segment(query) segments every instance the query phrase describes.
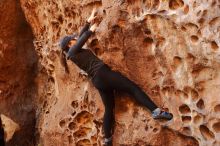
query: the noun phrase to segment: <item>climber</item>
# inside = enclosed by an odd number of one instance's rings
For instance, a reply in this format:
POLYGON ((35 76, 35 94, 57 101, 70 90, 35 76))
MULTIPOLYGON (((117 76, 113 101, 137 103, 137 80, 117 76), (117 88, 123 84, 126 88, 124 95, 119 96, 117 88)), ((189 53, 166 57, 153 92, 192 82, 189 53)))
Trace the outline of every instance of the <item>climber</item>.
POLYGON ((4 137, 5 139, 4 135, 4 131, 1 118, 0 116, 0 146, 5 146, 5 144, 4 137))
POLYGON ((60 42, 61 52, 61 59, 62 63, 67 71, 68 69, 66 61, 66 58, 69 59, 76 64, 76 65, 87 73, 93 84, 99 92, 105 107, 104 119, 103 120, 103 125, 105 137, 105 145, 112 145, 112 140, 114 120, 114 90, 118 91, 122 91, 127 93, 131 95, 138 103, 150 110, 154 119, 160 119, 171 120, 174 116, 170 113, 165 111, 160 108, 150 99, 148 95, 146 95, 138 85, 133 82, 119 72, 114 71, 100 59, 94 55, 94 53, 89 49, 82 48, 83 46, 89 38, 95 31, 98 25, 93 21, 96 17, 95 10, 93 10, 91 15, 86 22, 85 26, 83 28, 80 32, 79 37, 75 34, 63 37, 60 42))

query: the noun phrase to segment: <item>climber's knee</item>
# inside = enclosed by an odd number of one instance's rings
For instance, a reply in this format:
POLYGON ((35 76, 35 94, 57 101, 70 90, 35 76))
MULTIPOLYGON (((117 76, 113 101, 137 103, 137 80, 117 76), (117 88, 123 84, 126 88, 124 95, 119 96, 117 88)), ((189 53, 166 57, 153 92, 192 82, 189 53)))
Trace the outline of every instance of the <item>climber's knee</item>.
POLYGON ((135 86, 131 86, 129 90, 129 94, 134 98, 135 98, 139 97, 142 93, 142 91, 139 87, 135 86))

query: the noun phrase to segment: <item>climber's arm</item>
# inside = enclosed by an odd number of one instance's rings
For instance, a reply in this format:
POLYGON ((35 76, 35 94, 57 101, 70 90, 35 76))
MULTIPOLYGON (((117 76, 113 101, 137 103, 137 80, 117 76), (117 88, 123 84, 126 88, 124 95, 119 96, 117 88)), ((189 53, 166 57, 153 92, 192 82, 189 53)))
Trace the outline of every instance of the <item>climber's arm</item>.
POLYGON ((94 8, 90 16, 86 21, 86 23, 80 32, 79 37, 81 37, 82 36, 84 32, 88 31, 91 23, 93 23, 93 22, 96 17, 95 14, 96 16, 96 9, 94 8))
POLYGON ((89 31, 84 32, 81 37, 77 40, 76 44, 70 48, 67 54, 67 59, 71 58, 74 54, 78 53, 82 47, 92 34, 92 31, 88 30, 89 31))
POLYGON ((83 46, 89 38, 95 31, 97 27, 97 24, 93 24, 95 25, 92 25, 90 29, 88 31, 84 32, 82 36, 78 39, 75 45, 70 48, 67 54, 67 59, 71 58, 74 54, 78 53, 83 46))
POLYGON ((90 26, 90 22, 86 21, 86 23, 80 32, 79 37, 81 37, 84 32, 88 31, 88 30, 90 26))

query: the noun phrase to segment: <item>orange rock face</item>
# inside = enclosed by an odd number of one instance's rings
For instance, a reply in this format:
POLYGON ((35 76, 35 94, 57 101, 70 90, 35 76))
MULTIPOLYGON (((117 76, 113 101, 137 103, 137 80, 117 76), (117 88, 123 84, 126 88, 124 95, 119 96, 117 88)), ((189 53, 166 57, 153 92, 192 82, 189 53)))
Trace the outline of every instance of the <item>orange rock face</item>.
POLYGON ((100 23, 97 31, 87 44, 106 64, 119 71, 136 83, 155 101, 158 106, 167 108, 174 115, 174 119, 167 123, 153 120, 150 113, 146 108, 142 107, 126 94, 116 92, 116 109, 115 113, 116 121, 114 136, 114 145, 150 145, 173 146, 199 145, 204 146, 209 145, 220 146, 220 100, 219 96, 220 90, 220 1, 215 0, 209 1, 199 0, 195 1, 181 0, 124 0, 120 1, 102 0, 84 0, 64 1, 20 0, 24 14, 33 31, 35 49, 39 56, 38 75, 35 80, 37 85, 36 102, 37 132, 39 137, 36 144, 48 146, 102 145, 103 136, 102 131, 102 118, 104 111, 100 96, 91 83, 75 64, 68 62, 71 74, 66 74, 59 61, 59 39, 65 35, 78 32, 85 22, 94 7, 99 9, 100 23))
MULTIPOLYGON (((37 88, 34 79, 36 75, 37 69, 37 55, 34 49, 33 40, 33 35, 30 27, 26 21, 25 17, 22 11, 19 1, 11 0, 4 0, 0 2, 0 23, 1 21, 0 30, 0 114, 3 114, 10 118, 20 126, 20 130, 16 132, 11 140, 6 144, 10 146, 20 145, 19 146, 32 145, 34 144, 35 136, 34 138, 35 124, 35 111, 34 100, 37 95, 37 88)), ((11 138, 12 135, 13 125, 9 123, 10 127, 6 127, 6 136, 7 140, 11 138)))

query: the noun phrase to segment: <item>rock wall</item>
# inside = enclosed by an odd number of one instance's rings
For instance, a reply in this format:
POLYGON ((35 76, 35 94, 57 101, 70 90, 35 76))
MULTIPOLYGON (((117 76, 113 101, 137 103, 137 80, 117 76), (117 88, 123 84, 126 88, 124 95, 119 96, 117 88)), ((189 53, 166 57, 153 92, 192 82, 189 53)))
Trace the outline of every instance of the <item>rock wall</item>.
POLYGON ((88 45, 106 64, 119 71, 138 84, 159 106, 164 107, 174 114, 174 118, 170 123, 159 122, 152 119, 149 112, 125 94, 116 92, 116 122, 114 140, 114 145, 155 145, 170 146, 199 145, 203 146, 212 145, 220 145, 220 101, 219 97, 220 87, 220 0, 214 0, 117 0, 74 0, 70 1, 60 0, 45 1, 41 0, 20 0, 22 8, 36 38, 34 42, 39 58, 39 71, 37 81, 38 86, 37 115, 37 124, 39 139, 39 144, 46 146, 89 145, 101 145, 102 137, 102 118, 104 110, 99 94, 88 79, 82 74, 77 66, 69 62, 70 74, 65 74, 64 70, 59 62, 59 52, 58 41, 63 36, 80 30, 94 7, 98 7, 101 22, 95 35, 89 40, 88 45))
MULTIPOLYGON (((20 131, 16 132, 13 138, 8 142, 7 146, 13 146, 17 145, 21 146, 30 145, 28 146, 34 145, 35 137, 34 139, 35 123, 35 111, 34 100, 37 95, 37 85, 33 82, 37 72, 37 55, 34 49, 33 40, 33 36, 32 31, 25 18, 18 0, 0 0, 0 23, 1 21, 0 30, 0 115, 3 114, 7 116, 20 125, 20 131)), ((12 128, 7 126, 5 127, 9 128, 9 133, 5 134, 10 134, 10 128, 12 128)), ((12 135, 6 135, 7 138, 12 135)), ((7 128, 6 132, 8 132, 7 128)))

